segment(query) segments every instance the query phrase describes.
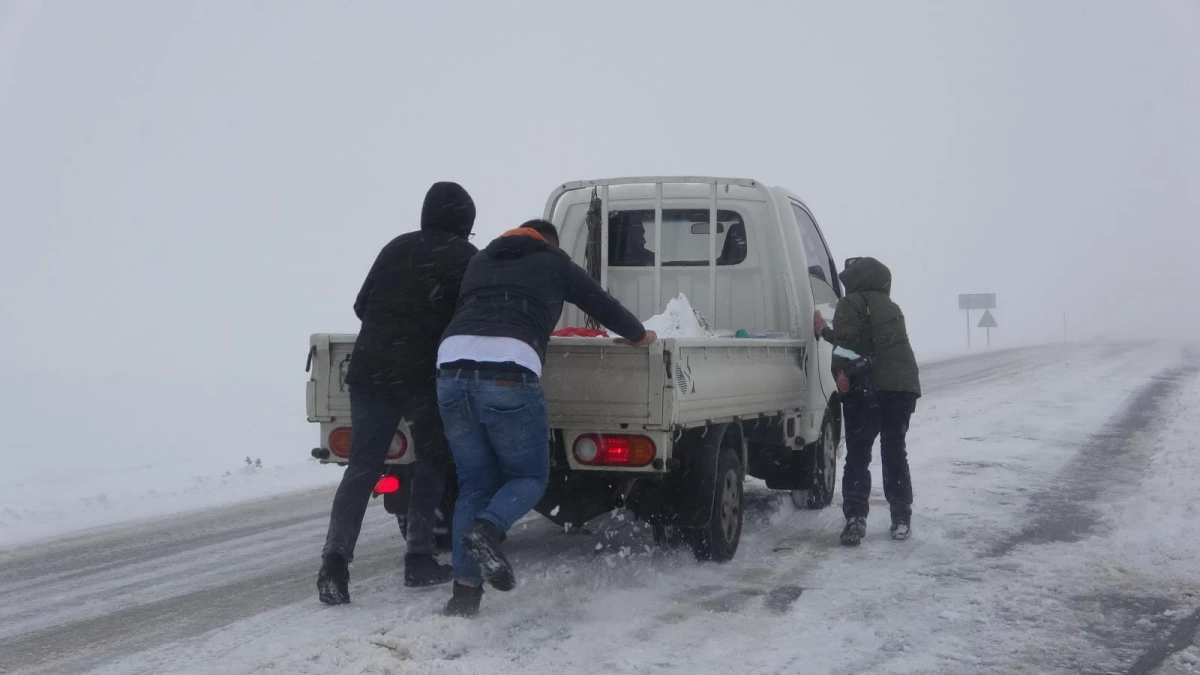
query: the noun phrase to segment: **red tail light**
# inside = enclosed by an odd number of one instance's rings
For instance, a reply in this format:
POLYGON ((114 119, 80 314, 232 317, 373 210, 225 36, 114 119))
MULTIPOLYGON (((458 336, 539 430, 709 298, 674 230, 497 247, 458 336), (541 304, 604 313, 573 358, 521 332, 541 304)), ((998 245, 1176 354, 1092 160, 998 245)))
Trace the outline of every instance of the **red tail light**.
POLYGON ((338 457, 345 458, 349 457, 351 448, 351 429, 348 427, 340 427, 335 429, 330 433, 329 440, 329 448, 332 453, 338 457))
POLYGON ((655 445, 650 438, 643 436, 609 435, 588 434, 580 437, 574 443, 573 454, 580 463, 590 466, 610 466, 643 467, 653 461, 656 451, 655 445))
POLYGON ((399 477, 392 475, 383 475, 378 481, 374 491, 377 494, 391 494, 399 491, 401 484, 399 477))
MULTIPOLYGON (((352 430, 348 427, 338 427, 331 432, 329 438, 329 449, 335 455, 341 458, 348 458, 352 447, 352 430)), ((388 452, 387 459, 395 460, 404 456, 408 448, 408 440, 403 433, 397 430, 388 452)))

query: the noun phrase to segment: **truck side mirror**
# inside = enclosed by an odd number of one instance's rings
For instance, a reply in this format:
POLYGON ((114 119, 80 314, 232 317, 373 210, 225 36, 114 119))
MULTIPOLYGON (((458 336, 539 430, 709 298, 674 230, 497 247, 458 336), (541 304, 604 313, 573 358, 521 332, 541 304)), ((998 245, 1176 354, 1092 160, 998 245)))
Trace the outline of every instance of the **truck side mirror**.
POLYGON ((845 261, 843 270, 847 269, 857 262, 863 259, 860 257, 852 257, 845 260, 845 261))

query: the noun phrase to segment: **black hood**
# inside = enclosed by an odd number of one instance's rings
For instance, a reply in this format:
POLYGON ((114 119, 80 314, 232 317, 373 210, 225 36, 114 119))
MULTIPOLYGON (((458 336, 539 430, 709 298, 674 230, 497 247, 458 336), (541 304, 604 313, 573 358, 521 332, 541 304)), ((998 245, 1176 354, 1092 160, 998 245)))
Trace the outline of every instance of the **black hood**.
POLYGON ((465 238, 471 233, 476 214, 475 206, 470 196, 464 188, 454 182, 437 182, 427 192, 422 208, 421 231, 441 231, 465 238))
POLYGON ((508 232, 491 242, 484 250, 490 256, 496 258, 510 259, 523 257, 529 254, 542 251, 551 251, 565 256, 566 254, 559 249, 547 243, 533 230, 525 228, 519 228, 508 232))
POLYGON ((845 286, 846 293, 858 293, 872 291, 882 292, 890 295, 892 277, 889 269, 883 264, 874 258, 864 257, 855 262, 838 276, 845 286))

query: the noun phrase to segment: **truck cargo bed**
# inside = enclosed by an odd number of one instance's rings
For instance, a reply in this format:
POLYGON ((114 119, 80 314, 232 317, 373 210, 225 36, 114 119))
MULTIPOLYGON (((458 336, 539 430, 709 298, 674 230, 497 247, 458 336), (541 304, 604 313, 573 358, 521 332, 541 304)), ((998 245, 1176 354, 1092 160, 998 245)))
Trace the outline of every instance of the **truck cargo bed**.
POLYGON ((662 339, 650 347, 632 348, 613 344, 611 340, 588 338, 554 338, 549 346, 543 382, 552 428, 631 428, 669 430, 801 409, 807 386, 804 370, 806 344, 803 340, 700 338, 662 339))

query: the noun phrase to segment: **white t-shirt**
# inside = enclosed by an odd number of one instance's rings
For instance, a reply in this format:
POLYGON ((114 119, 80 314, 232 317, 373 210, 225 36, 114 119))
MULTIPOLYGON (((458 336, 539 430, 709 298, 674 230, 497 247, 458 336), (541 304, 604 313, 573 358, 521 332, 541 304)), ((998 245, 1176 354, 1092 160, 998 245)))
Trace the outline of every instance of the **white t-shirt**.
POLYGON ((542 363, 537 353, 528 343, 512 338, 460 335, 447 338, 440 345, 437 358, 437 366, 461 360, 467 360, 485 363, 516 363, 541 377, 542 363))

